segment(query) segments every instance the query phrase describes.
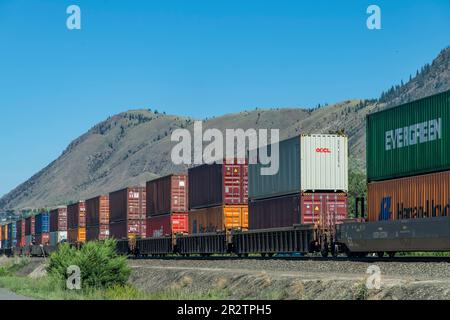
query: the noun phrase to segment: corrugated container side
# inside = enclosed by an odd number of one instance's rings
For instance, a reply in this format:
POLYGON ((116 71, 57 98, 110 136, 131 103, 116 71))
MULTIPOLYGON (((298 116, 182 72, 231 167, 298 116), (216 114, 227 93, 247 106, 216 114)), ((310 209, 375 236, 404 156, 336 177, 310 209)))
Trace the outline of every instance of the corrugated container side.
POLYGON ((61 207, 56 209, 55 209, 50 212, 50 232, 65 231, 67 231, 67 207, 61 207))
POLYGON ((109 224, 109 195, 103 195, 87 200, 86 201, 86 226, 88 227, 92 226, 105 225, 109 224))
POLYGON ((237 229, 244 230, 248 229, 248 205, 224 205, 226 206, 209 207, 190 211, 188 216, 189 222, 189 234, 215 232, 237 229))
POLYGON ((39 213, 35 218, 35 233, 38 235, 44 233, 48 233, 49 231, 49 213, 45 213, 39 213))
POLYGON ((324 228, 333 228, 334 225, 342 223, 347 217, 348 200, 346 193, 306 193, 252 201, 249 204, 249 226, 250 230, 290 227, 297 224, 314 224, 322 226, 324 228))
POLYGON ((147 219, 146 237, 159 237, 170 236, 176 234, 186 234, 189 232, 188 213, 175 213, 171 214, 148 217, 147 219))
POLYGON ((222 164, 203 165, 188 169, 189 191, 189 203, 190 209, 196 209, 221 205, 244 204, 248 203, 248 166, 245 161, 229 161, 222 164))
POLYGON ((36 244, 39 245, 48 245, 50 242, 49 233, 42 233, 40 234, 36 234, 35 238, 36 240, 36 244))
POLYGON ((367 119, 367 169, 368 181, 379 181, 449 170, 450 169, 450 91, 442 93, 369 115, 367 119))
POLYGON ((134 187, 123 189, 109 194, 110 212, 110 222, 123 221, 129 219, 139 219, 145 222, 146 212, 146 187, 134 187))
POLYGON ((90 226, 86 227, 86 240, 89 241, 94 241, 98 240, 102 241, 108 239, 109 237, 109 223, 108 225, 102 224, 103 225, 90 226))
POLYGON ((335 191, 348 192, 348 138, 343 136, 331 135, 305 135, 301 137, 300 148, 301 166, 300 170, 301 186, 301 192, 310 191, 335 191))
POLYGON ((450 171, 437 173, 377 182, 368 183, 368 220, 371 221, 422 218, 450 215, 450 171))
POLYGON ((50 232, 49 237, 50 245, 55 246, 63 241, 66 241, 68 236, 67 233, 67 231, 53 231, 55 232, 50 232))
POLYGON ((9 245, 13 247, 16 247, 17 243, 17 235, 16 224, 15 222, 13 223, 9 223, 8 226, 8 235, 9 245))
POLYGON ((30 216, 25 219, 25 235, 27 236, 31 235, 35 235, 35 216, 30 216))
POLYGON ((72 229, 68 230, 68 242, 71 243, 84 243, 86 240, 86 228, 83 228, 79 227, 81 228, 72 229))
POLYGON ((147 217, 158 215, 163 215, 178 212, 186 212, 189 210, 188 201, 188 179, 187 175, 170 175, 158 179, 147 182, 147 217))
POLYGON ((85 214, 86 212, 85 203, 84 201, 80 201, 80 202, 72 204, 67 207, 67 221, 68 229, 70 229, 85 228, 86 224, 86 218, 85 214))
POLYGON ((129 219, 130 220, 114 221, 111 222, 109 228, 110 238, 117 239, 132 239, 138 237, 142 237, 142 238, 146 237, 146 225, 145 220, 129 219))

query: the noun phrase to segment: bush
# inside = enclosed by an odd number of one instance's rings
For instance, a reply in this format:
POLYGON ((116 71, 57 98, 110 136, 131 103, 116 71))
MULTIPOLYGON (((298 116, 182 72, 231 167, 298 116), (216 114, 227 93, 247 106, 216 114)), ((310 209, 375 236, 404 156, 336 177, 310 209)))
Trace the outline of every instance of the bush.
POLYGON ((81 273, 81 281, 83 288, 89 287, 94 288, 105 288, 115 286, 120 286, 126 284, 131 273, 131 271, 127 264, 126 257, 119 256, 116 251, 116 240, 107 240, 103 243, 97 242, 87 242, 79 251, 66 243, 61 245, 58 251, 54 253, 50 256, 47 272, 51 275, 64 280, 68 279, 67 270, 69 266, 79 266, 81 273))

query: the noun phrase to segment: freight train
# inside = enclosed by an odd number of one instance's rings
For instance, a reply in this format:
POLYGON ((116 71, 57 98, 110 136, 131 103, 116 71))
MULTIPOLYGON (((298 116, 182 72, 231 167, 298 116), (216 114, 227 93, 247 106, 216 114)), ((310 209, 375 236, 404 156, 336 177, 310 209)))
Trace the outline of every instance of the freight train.
MULTIPOLYGON (((119 252, 136 256, 195 255, 232 255, 243 257, 255 254, 269 257, 279 254, 304 254, 319 253, 323 256, 345 254, 358 257, 373 253, 392 256, 401 251, 450 251, 450 91, 371 114, 367 118, 367 166, 368 204, 366 209, 364 198, 357 194, 354 219, 348 219, 348 154, 347 137, 335 134, 300 135, 279 143, 280 164, 278 173, 270 176, 261 175, 264 164, 247 163, 248 159, 233 159, 214 164, 190 168, 187 174, 174 174, 148 182, 146 187, 131 187, 53 210, 49 213, 50 225, 46 227, 46 212, 1 226, 1 250, 7 253, 44 254, 56 249, 59 242, 67 241, 78 246, 86 241, 116 238, 119 252)), ((258 159, 260 150, 255 153, 258 159)))

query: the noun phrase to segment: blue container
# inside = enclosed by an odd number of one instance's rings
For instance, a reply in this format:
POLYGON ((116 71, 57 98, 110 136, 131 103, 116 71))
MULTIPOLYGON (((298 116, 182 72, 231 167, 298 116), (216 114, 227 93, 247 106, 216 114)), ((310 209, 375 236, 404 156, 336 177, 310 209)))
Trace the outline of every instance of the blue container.
POLYGON ((2 240, 2 249, 8 249, 10 248, 9 241, 10 240, 2 240))
POLYGON ((45 213, 39 213, 35 218, 35 234, 49 233, 49 213, 47 212, 43 212, 45 213))

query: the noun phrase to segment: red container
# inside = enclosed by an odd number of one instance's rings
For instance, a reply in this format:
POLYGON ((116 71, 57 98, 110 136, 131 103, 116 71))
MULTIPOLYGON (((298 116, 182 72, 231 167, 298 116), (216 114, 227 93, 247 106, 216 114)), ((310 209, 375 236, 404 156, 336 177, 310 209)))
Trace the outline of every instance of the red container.
POLYGON ((248 200, 248 165, 243 161, 237 161, 235 162, 229 161, 222 164, 202 165, 188 170, 189 179, 189 201, 190 209, 196 209, 210 207, 214 206, 247 204, 248 200))
POLYGON ((43 233, 41 234, 35 235, 35 241, 36 245, 48 245, 49 243, 49 233, 43 233))
POLYGON ((71 230, 79 228, 85 228, 86 224, 86 219, 85 212, 86 214, 85 203, 84 201, 80 201, 80 202, 72 204, 67 207, 67 224, 68 230, 71 230))
POLYGON ((61 207, 50 211, 50 232, 67 231, 67 207, 61 207))
POLYGON ((30 216, 25 219, 25 235, 27 236, 31 235, 35 235, 35 216, 30 216))
POLYGON ((140 220, 136 219, 130 219, 128 220, 116 221, 110 222, 109 228, 109 232, 110 238, 119 239, 131 239, 139 237, 144 238, 146 237, 146 224, 144 219, 140 220))
POLYGON ((181 213, 189 211, 188 200, 188 175, 170 175, 158 179, 147 182, 146 193, 147 191, 147 217, 159 215, 164 215, 179 212, 181 213))
POLYGON ((109 234, 109 216, 110 212, 109 207, 109 195, 103 195, 90 199, 86 201, 86 241, 99 240, 104 240, 108 238, 109 234))
POLYGON ((147 237, 161 237, 170 236, 181 233, 186 235, 189 231, 189 226, 188 213, 175 213, 173 214, 155 216, 147 218, 147 237))
POLYGON ((17 246, 20 247, 24 247, 25 245, 25 219, 21 219, 16 222, 16 232, 17 246))
POLYGON ((109 194, 110 219, 110 223, 115 222, 129 220, 138 220, 145 221, 146 213, 146 187, 131 187, 114 192, 109 194))
POLYGON ((316 224, 328 229, 334 225, 342 223, 343 220, 347 218, 347 195, 343 193, 306 193, 301 195, 292 195, 254 201, 249 203, 249 229, 253 230, 258 229, 265 229, 285 227, 289 227, 298 224, 316 224))

